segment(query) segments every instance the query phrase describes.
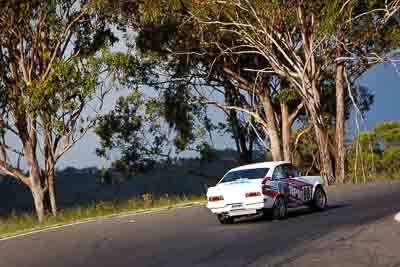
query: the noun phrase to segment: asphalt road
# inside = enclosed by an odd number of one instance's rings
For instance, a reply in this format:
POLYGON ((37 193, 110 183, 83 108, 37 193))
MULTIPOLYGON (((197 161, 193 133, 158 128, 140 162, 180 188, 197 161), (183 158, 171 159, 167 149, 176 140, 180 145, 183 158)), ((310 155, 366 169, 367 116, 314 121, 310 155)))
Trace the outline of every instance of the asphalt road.
POLYGON ((312 213, 306 209, 295 210, 285 221, 274 222, 256 219, 243 221, 233 225, 220 225, 204 206, 198 206, 161 212, 110 219, 58 229, 0 242, 0 267, 34 266, 47 267, 66 266, 89 267, 112 266, 130 267, 149 266, 322 266, 400 266, 400 224, 395 222, 394 215, 400 211, 400 183, 392 182, 330 189, 328 194, 329 208, 324 212, 312 213))

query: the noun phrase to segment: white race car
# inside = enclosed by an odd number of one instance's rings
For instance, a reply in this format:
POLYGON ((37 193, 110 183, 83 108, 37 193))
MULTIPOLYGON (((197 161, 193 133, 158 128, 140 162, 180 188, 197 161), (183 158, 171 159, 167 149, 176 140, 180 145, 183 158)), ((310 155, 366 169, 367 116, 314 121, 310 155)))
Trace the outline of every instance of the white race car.
POLYGON ((287 213, 287 209, 306 205, 315 210, 323 210, 326 206, 327 200, 324 177, 318 176, 300 176, 297 170, 290 162, 282 161, 275 161, 252 164, 238 167, 231 170, 218 182, 216 186, 208 188, 207 193, 208 202, 207 206, 217 217, 222 224, 228 224, 233 223, 235 218, 245 216, 259 214, 272 216, 273 219, 281 219, 285 217, 287 213))

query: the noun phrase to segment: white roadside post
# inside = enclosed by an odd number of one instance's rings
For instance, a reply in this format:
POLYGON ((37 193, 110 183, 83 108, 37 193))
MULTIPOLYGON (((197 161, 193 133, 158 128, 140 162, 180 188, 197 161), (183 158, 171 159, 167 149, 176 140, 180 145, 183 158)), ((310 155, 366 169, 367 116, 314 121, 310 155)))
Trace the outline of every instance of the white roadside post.
POLYGON ((396 221, 400 223, 400 212, 396 214, 394 218, 395 218, 396 221))

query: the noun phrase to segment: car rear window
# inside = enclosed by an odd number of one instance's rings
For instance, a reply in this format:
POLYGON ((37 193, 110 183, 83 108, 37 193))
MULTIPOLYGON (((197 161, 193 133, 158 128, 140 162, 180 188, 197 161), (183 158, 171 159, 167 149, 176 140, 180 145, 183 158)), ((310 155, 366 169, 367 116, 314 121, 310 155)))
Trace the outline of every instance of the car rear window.
POLYGON ((257 168, 253 169, 249 169, 234 171, 229 172, 225 175, 221 181, 221 183, 230 182, 240 179, 260 179, 264 178, 267 174, 269 169, 267 168, 257 168))

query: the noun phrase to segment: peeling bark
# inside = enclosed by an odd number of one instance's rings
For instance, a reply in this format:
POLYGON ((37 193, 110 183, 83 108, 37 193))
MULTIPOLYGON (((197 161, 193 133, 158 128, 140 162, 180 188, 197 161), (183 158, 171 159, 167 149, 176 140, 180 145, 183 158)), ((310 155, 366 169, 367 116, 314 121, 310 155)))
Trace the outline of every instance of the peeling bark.
MULTIPOLYGON (((45 216, 44 201, 44 193, 41 186, 37 184, 36 184, 30 188, 31 190, 34 201, 35 210, 38 218, 38 220, 40 223, 44 221, 45 216)), ((36 178, 31 178, 34 180, 36 180, 36 178)))
POLYGON ((281 103, 282 121, 282 143, 284 160, 287 161, 291 161, 291 154, 290 137, 291 123, 289 118, 289 114, 288 107, 286 103, 281 103))
MULTIPOLYGON (((45 197, 44 199, 46 189, 42 184, 42 180, 41 171, 38 164, 31 165, 29 178, 30 182, 30 188, 34 202, 34 204, 38 219, 40 223, 44 221, 45 215, 45 207, 44 203, 45 197)), ((32 156, 27 156, 31 159, 29 161, 33 163, 35 162, 35 158, 31 155, 32 156)))
POLYGON ((56 202, 55 183, 55 176, 54 169, 53 169, 47 174, 48 180, 48 187, 50 202, 52 215, 55 216, 57 216, 57 206, 56 202))
POLYGON ((274 161, 281 161, 282 159, 281 143, 277 125, 276 120, 275 114, 270 97, 269 92, 266 92, 261 98, 262 103, 264 110, 267 123, 267 132, 270 139, 271 147, 271 151, 272 157, 274 161))
MULTIPOLYGON (((344 143, 345 127, 344 93, 344 73, 345 69, 344 62, 340 62, 336 64, 336 128, 336 152, 335 157, 336 161, 335 170, 336 178, 338 182, 343 183, 345 179, 345 147, 344 143)), ((338 34, 336 46, 336 57, 341 57, 344 55, 344 51, 342 43, 342 35, 338 34)))
POLYGON ((334 181, 334 177, 332 165, 332 162, 329 151, 329 142, 327 133, 326 129, 314 122, 314 127, 316 138, 316 140, 318 144, 320 157, 321 167, 321 174, 324 178, 327 185, 332 183, 334 181))

